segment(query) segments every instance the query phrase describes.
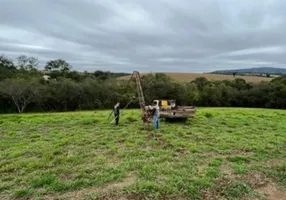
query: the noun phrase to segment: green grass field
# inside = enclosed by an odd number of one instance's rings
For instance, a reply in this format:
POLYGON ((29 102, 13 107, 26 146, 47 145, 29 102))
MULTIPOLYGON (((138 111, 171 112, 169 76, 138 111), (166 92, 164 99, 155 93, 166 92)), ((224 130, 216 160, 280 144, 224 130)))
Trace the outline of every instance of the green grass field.
POLYGON ((43 114, 0 115, 0 199, 173 199, 283 199, 286 195, 286 112, 282 110, 202 108, 197 110, 196 117, 188 120, 185 124, 161 122, 159 130, 153 131, 142 130, 139 111, 123 111, 120 122, 120 126, 116 127, 107 120, 110 111, 83 112, 43 114))

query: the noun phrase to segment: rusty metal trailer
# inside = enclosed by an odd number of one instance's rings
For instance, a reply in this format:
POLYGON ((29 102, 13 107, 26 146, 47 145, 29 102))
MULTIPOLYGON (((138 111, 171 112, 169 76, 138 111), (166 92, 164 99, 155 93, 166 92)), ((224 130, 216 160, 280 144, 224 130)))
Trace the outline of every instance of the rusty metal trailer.
POLYGON ((160 117, 163 118, 182 118, 194 117, 196 113, 196 108, 193 106, 178 106, 174 109, 166 110, 161 110, 160 113, 160 117))

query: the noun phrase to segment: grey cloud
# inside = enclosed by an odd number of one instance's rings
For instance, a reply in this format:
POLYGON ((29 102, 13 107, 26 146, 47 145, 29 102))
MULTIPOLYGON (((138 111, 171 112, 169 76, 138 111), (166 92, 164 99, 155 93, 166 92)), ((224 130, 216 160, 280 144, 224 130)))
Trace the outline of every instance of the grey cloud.
POLYGON ((124 1, 116 0, 28 0, 0 0, 0 52, 14 58, 23 53, 27 55, 38 57, 41 61, 41 67, 50 59, 62 58, 72 64, 74 69, 91 71, 98 70, 123 71, 130 72, 134 70, 138 70, 143 72, 152 71, 205 72, 220 69, 264 66, 283 67, 286 62, 284 55, 286 48, 286 2, 278 0, 253 1, 207 0, 198 1, 192 0, 183 0, 179 1, 171 0, 128 0, 124 1))

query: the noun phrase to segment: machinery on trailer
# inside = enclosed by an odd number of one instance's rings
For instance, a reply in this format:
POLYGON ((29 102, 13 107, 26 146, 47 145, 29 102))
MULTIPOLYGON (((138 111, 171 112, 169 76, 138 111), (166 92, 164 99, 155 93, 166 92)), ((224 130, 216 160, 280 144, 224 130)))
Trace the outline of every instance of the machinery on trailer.
POLYGON ((159 102, 160 112, 160 116, 161 118, 170 119, 188 119, 186 118, 191 117, 195 116, 196 110, 197 109, 193 106, 177 106, 176 101, 177 100, 164 100, 161 99, 157 100, 153 100, 159 102))
MULTIPOLYGON (((195 115, 196 110, 194 106, 177 106, 176 101, 176 100, 155 99, 153 102, 157 101, 160 109, 160 118, 164 118, 168 120, 171 119, 186 119, 195 115)), ((140 75, 138 71, 134 71, 128 82, 127 86, 129 85, 130 81, 134 78, 135 78, 137 93, 141 111, 142 119, 144 123, 150 123, 152 120, 152 113, 153 107, 150 105, 146 106, 145 101, 144 94, 142 88, 142 83, 140 75)))

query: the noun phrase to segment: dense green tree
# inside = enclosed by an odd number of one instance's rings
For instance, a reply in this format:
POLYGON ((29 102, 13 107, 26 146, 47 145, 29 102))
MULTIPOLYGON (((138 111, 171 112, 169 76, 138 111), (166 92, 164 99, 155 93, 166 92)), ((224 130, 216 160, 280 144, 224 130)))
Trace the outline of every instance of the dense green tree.
POLYGON ((0 83, 0 94, 1 92, 3 97, 4 96, 8 97, 13 101, 16 106, 19 113, 22 113, 25 109, 31 102, 36 101, 37 97, 42 94, 40 94, 40 88, 36 80, 28 80, 21 78, 17 78, 13 79, 7 79, 0 83))
POLYGON ((4 80, 4 79, 13 77, 17 71, 16 72, 16 68, 12 60, 7 57, 3 55, 0 55, 0 81, 4 80))
POLYGON ((26 55, 22 55, 18 57, 17 60, 18 63, 17 64, 18 68, 25 71, 37 71, 38 66, 39 62, 39 60, 37 58, 33 57, 27 57, 26 55))
POLYGON ((64 60, 60 59, 56 59, 58 60, 52 60, 48 61, 45 67, 45 70, 49 71, 53 71, 68 72, 72 69, 71 65, 64 60))
POLYGON ((180 95, 183 95, 184 97, 184 104, 187 105, 191 106, 193 105, 197 105, 197 104, 199 100, 199 92, 196 84, 194 83, 186 83, 184 89, 185 87, 185 91, 180 95))
POLYGON ((73 78, 73 75, 70 75, 70 71, 72 68, 72 66, 64 60, 60 59, 55 59, 57 60, 51 60, 47 62, 44 68, 45 70, 52 79, 56 79, 60 77, 64 77, 68 78, 72 76, 73 78))
POLYGON ((70 79, 64 78, 62 78, 58 80, 53 80, 49 82, 49 87, 47 87, 47 91, 48 97, 47 95, 48 102, 54 102, 55 107, 53 107, 57 110, 65 111, 69 111, 69 110, 73 111, 77 109, 80 101, 81 89, 80 85, 70 79))
POLYGON ((201 90, 199 91, 203 90, 203 88, 210 84, 210 80, 209 82, 205 77, 199 77, 197 78, 193 81, 191 82, 194 83, 197 85, 198 90, 201 90))
POLYGON ((251 89, 251 84, 246 82, 247 81, 241 78, 236 78, 233 82, 233 87, 238 90, 244 90, 251 89))

